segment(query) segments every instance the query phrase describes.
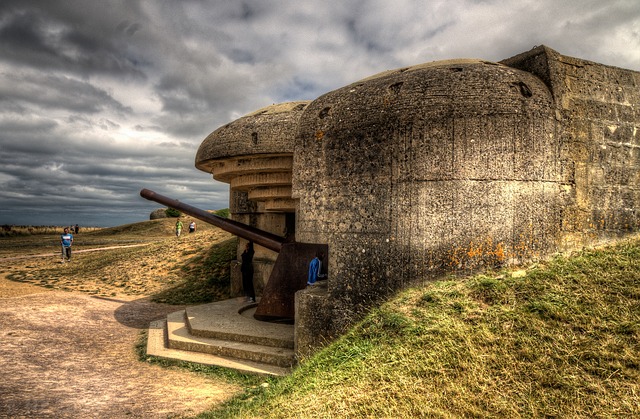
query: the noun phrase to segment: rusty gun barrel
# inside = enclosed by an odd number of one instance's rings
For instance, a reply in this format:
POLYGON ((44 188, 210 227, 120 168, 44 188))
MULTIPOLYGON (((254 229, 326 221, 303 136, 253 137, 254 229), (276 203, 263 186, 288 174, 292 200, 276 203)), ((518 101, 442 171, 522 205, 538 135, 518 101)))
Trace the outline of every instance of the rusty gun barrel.
POLYGON ((200 209, 162 195, 148 189, 141 189, 140 194, 143 198, 160 203, 211 224, 233 234, 279 253, 286 239, 276 235, 239 222, 214 215, 200 209))

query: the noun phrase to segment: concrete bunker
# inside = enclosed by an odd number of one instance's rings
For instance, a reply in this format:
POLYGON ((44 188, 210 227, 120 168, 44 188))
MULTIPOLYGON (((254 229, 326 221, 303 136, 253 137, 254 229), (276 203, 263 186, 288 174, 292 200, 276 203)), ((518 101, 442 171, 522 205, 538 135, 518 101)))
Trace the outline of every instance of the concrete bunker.
MULTIPOLYGON (((640 226, 640 143, 637 132, 640 121, 640 73, 564 56, 543 46, 497 63, 480 60, 440 61, 384 72, 328 93, 311 102, 273 105, 217 129, 203 142, 196 157, 196 167, 231 185, 230 205, 232 218, 300 243, 327 245, 329 279, 321 286, 295 293, 295 344, 298 355, 309 353, 345 330, 370 307, 398 289, 433 278, 444 272, 522 262, 637 231, 640 226)), ((261 253, 264 273, 273 267, 273 254, 261 253)))

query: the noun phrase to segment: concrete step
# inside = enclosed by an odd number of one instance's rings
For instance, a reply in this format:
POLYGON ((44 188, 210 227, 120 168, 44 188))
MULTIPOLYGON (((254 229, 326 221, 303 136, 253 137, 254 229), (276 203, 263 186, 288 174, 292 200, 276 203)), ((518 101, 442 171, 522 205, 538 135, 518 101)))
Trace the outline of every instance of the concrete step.
POLYGON ((285 368, 267 364, 204 353, 172 349, 167 347, 168 335, 166 324, 166 320, 159 320, 151 323, 149 328, 147 344, 147 355, 167 359, 198 363, 205 365, 210 365, 233 369, 246 373, 265 375, 285 376, 291 372, 291 368, 285 368))
POLYGON ((235 341, 282 348, 294 349, 294 327, 290 324, 275 323, 260 321, 253 318, 258 303, 245 303, 236 299, 231 299, 210 304, 189 307, 185 310, 186 314, 185 323, 192 335, 202 337, 235 341))
POLYGON ((186 313, 182 311, 173 313, 167 316, 167 324, 168 348, 203 353, 273 365, 280 367, 291 368, 295 363, 295 355, 292 348, 279 346, 273 346, 274 341, 269 341, 266 346, 255 342, 260 342, 259 338, 247 339, 247 333, 236 334, 227 332, 223 333, 223 337, 216 338, 193 335, 186 323, 186 313))
POLYGON ((294 325, 263 322, 253 318, 257 303, 249 304, 238 298, 192 307, 169 314, 165 320, 154 322, 150 325, 147 351, 148 355, 225 367, 251 373, 275 375, 288 375, 296 361, 294 350, 294 325))

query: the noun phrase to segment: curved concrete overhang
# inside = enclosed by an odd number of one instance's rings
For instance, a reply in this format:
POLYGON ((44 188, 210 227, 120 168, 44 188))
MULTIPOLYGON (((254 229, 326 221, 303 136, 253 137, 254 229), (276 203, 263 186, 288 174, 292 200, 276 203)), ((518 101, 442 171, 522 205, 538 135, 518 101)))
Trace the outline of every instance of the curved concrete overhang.
POLYGON ((548 87, 535 75, 498 63, 475 59, 457 59, 426 63, 379 73, 323 95, 310 103, 301 119, 301 134, 298 138, 308 137, 320 140, 324 135, 341 131, 361 130, 368 126, 388 126, 391 120, 401 124, 413 120, 417 117, 438 118, 465 117, 475 115, 512 114, 538 108, 547 110, 554 100, 548 87), (304 131, 312 128, 312 133, 304 131))
MULTIPOLYGON (((343 171, 359 176, 373 173, 380 177, 377 167, 389 167, 390 162, 379 161, 379 156, 386 148, 380 144, 388 143, 391 137, 418 130, 421 126, 432 125, 439 121, 479 120, 501 118, 527 118, 534 115, 551 121, 554 99, 547 85, 534 74, 498 63, 476 59, 457 59, 426 63, 379 73, 322 95, 309 104, 301 117, 295 146, 292 197, 299 198, 318 182, 318 174, 305 168, 317 166, 319 157, 339 151, 343 160, 333 161, 327 170, 338 172, 338 161, 345 162, 343 171), (363 138, 379 138, 374 145, 363 147, 363 138)), ((444 179, 455 175, 452 170, 437 170, 427 173, 431 179, 444 179)), ((485 176, 469 164, 462 176, 485 176)), ((480 139, 486 149, 490 143, 502 141, 496 135, 480 139)), ((432 158, 446 161, 446 157, 433 155, 432 158)))
POLYGON ((309 102, 299 101, 272 105, 255 111, 217 129, 202 142, 196 155, 195 164, 196 168, 211 174, 215 180, 230 184, 231 190, 247 192, 250 200, 264 203, 264 211, 285 212, 295 212, 295 201, 291 199, 291 178, 294 142, 299 119, 309 102))

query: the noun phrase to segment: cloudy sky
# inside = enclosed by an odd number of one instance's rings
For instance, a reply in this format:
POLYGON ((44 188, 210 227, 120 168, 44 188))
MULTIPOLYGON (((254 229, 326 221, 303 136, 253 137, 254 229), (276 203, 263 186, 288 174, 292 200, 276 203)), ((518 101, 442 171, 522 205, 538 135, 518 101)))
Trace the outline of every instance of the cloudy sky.
POLYGON ((222 125, 266 105, 293 100, 311 100, 322 94, 381 71, 440 59, 475 58, 497 61, 544 44, 563 54, 640 71, 640 1, 636 0, 321 0, 315 1, 292 0, 181 0, 0 0, 0 224, 113 226, 148 219, 149 212, 161 206, 138 197, 143 187, 208 210, 228 207, 228 187, 194 168, 195 154, 204 137, 222 125))

